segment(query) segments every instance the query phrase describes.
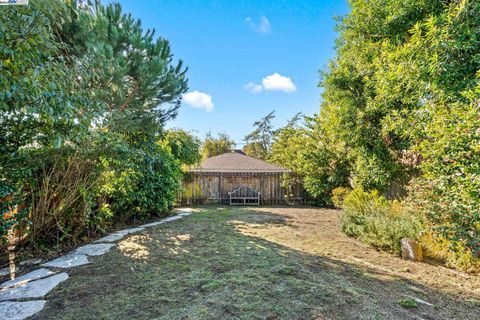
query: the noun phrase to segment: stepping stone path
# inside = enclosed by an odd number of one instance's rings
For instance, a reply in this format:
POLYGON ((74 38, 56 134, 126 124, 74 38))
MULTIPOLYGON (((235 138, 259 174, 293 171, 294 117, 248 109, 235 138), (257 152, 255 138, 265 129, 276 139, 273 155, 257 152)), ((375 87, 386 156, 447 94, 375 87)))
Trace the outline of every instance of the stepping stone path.
POLYGON ((58 258, 49 262, 42 264, 42 266, 47 267, 65 268, 69 268, 84 265, 89 263, 87 256, 83 255, 78 255, 74 253, 71 253, 64 256, 58 258))
POLYGON ((67 272, 57 273, 55 269, 66 269, 88 264, 88 256, 99 256, 106 253, 115 246, 115 242, 119 241, 129 234, 140 232, 148 228, 173 221, 181 219, 191 214, 192 209, 177 209, 178 214, 161 220, 138 227, 118 231, 97 240, 90 244, 85 245, 65 255, 41 265, 43 268, 38 269, 14 279, 0 284, 0 319, 18 320, 22 320, 29 317, 42 310, 47 301, 42 299, 60 283, 68 279, 67 272), (55 268, 54 271, 46 268, 55 268))
POLYGON ((104 243, 100 243, 98 244, 89 244, 81 247, 75 250, 74 253, 75 254, 81 255, 96 256, 102 255, 108 252, 114 245, 115 244, 107 243, 109 244, 104 243))
POLYGON ((2 319, 17 320, 21 320, 32 316, 36 313, 42 310, 46 302, 45 300, 40 300, 36 301, 16 302, 0 302, 0 315, 2 319))
POLYGON ((44 278, 52 275, 56 273, 45 268, 41 268, 19 277, 13 280, 7 281, 1 284, 0 288, 5 288, 12 287, 25 283, 43 278, 44 278))
POLYGON ((50 291, 59 284, 59 283, 68 279, 68 274, 64 273, 59 274, 55 275, 49 277, 17 285, 17 286, 7 288, 0 290, 0 301, 12 300, 16 299, 37 298, 42 298, 50 291))

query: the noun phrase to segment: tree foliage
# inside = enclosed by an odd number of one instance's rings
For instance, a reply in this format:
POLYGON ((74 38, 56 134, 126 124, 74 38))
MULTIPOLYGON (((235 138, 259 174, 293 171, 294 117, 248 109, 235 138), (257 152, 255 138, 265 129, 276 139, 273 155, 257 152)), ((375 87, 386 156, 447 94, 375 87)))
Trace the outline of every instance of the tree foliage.
POLYGON ((275 133, 273 126, 272 121, 275 117, 275 111, 271 111, 268 115, 253 123, 254 130, 245 137, 246 144, 243 149, 246 154, 255 158, 266 160, 270 156, 272 140, 275 133))
POLYGON ((201 148, 201 153, 204 159, 206 158, 230 152, 232 151, 232 147, 236 143, 225 133, 219 133, 217 137, 214 137, 209 131, 206 135, 201 148))
MULTIPOLYGON (((304 127, 281 129, 275 140, 271 159, 304 175, 306 190, 320 203, 327 203, 333 189, 337 187, 351 187, 369 194, 376 192, 387 199, 403 200, 403 207, 416 217, 419 213, 424 223, 422 232, 434 234, 439 241, 449 243, 449 250, 455 257, 452 261, 453 266, 460 252, 478 258, 480 251, 480 216, 478 143, 480 128, 479 108, 480 94, 480 39, 478 35, 480 24, 480 4, 476 1, 408 0, 404 1, 392 0, 352 0, 350 13, 338 20, 339 37, 336 46, 337 56, 322 73, 323 98, 319 115, 307 120, 304 127)), ((355 192, 352 197, 361 193, 355 192)))
POLYGON ((478 195, 478 150, 480 79, 478 71, 480 67, 478 29, 480 25, 480 3, 473 1, 455 1, 449 2, 433 0, 411 1, 393 1, 351 1, 352 12, 340 20, 339 28, 341 36, 337 44, 337 57, 323 75, 322 82, 324 89, 322 108, 318 121, 321 130, 336 134, 339 142, 345 146, 350 167, 349 176, 355 186, 371 190, 377 190, 389 197, 403 197, 410 189, 409 199, 415 212, 422 211, 428 228, 432 228, 437 235, 450 241, 452 251, 459 247, 477 256, 480 248, 480 203, 478 195))
POLYGON ((47 0, 33 2, 28 6, 1 7, 0 24, 0 122, 3 131, 0 137, 0 200, 3 218, 1 226, 2 240, 13 225, 23 236, 28 234, 44 241, 51 241, 50 237, 73 240, 84 234, 100 229, 113 217, 146 216, 164 211, 172 205, 181 176, 180 165, 195 162, 198 158, 198 142, 185 134, 169 132, 165 134, 164 124, 176 115, 182 94, 187 88, 186 70, 181 61, 174 61, 168 41, 155 35, 153 30, 143 31, 140 21, 123 12, 118 4, 102 5, 99 0, 80 5, 75 1, 47 0))

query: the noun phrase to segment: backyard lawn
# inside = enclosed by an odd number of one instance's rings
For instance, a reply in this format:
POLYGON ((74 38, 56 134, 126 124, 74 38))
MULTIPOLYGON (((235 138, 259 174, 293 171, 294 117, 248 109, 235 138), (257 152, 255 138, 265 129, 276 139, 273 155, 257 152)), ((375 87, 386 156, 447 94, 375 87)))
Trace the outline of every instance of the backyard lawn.
POLYGON ((339 230, 338 211, 313 208, 292 208, 268 207, 252 208, 202 207, 184 219, 155 227, 126 238, 107 254, 92 258, 92 263, 69 270, 69 279, 61 284, 46 297, 47 303, 43 311, 35 315, 33 319, 480 319, 480 278, 450 270, 443 267, 405 261, 386 253, 380 253, 359 242, 344 235, 339 230))

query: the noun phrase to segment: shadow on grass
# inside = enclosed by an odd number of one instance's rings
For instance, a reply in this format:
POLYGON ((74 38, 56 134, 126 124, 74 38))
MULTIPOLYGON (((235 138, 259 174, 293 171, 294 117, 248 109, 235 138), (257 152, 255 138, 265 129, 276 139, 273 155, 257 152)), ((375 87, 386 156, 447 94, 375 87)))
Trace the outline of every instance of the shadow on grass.
POLYGON ((239 226, 247 226, 251 228, 270 226, 289 226, 289 218, 271 212, 220 207, 209 207, 183 220, 160 226, 121 241, 115 250, 105 255, 94 259, 92 264, 72 269, 69 280, 63 283, 47 297, 48 302, 44 311, 36 315, 33 319, 420 319, 480 319, 479 308, 445 293, 399 278, 329 258, 309 254, 241 232, 239 226), (406 295, 418 297, 434 304, 430 306, 414 303, 409 309, 398 302, 402 299, 407 299, 406 295))

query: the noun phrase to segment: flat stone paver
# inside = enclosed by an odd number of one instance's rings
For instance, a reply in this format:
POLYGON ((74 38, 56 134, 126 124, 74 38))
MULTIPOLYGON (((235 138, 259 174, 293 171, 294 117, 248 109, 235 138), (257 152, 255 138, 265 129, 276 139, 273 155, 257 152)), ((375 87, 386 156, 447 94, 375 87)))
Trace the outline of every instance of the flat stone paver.
POLYGON ((0 319, 17 320, 22 320, 27 318, 42 310, 46 302, 45 300, 36 300, 38 301, 15 302, 0 302, 0 319))
POLYGON ((88 259, 86 255, 74 254, 71 253, 48 262, 44 264, 41 266, 48 267, 65 268, 69 268, 84 265, 89 263, 88 259))
POLYGON ((177 215, 183 217, 188 216, 192 214, 191 212, 182 212, 177 215))
POLYGON ((93 242, 96 243, 111 242, 115 242, 120 240, 124 238, 127 235, 125 234, 117 233, 113 233, 111 234, 106 236, 99 239, 93 242))
POLYGON ((91 244, 85 245, 77 249, 72 254, 79 255, 98 256, 107 253, 111 248, 115 246, 114 244, 110 244, 100 243, 98 244, 91 244))
POLYGON ((8 267, 6 268, 4 268, 0 269, 0 276, 4 276, 9 275, 10 271, 8 267))
POLYGON ((144 228, 154 227, 159 225, 162 224, 167 223, 164 221, 159 221, 155 222, 143 225, 141 226, 144 228))
POLYGON ((136 228, 132 228, 118 231, 115 233, 127 235, 128 234, 135 233, 145 230, 145 228, 141 227, 134 227, 136 228))
POLYGON ((24 284, 14 287, 10 288, 5 288, 0 290, 0 301, 19 299, 38 298, 42 298, 60 283, 68 278, 68 273, 62 273, 34 281, 28 282, 24 284))
POLYGON ((16 278, 17 279, 7 281, 1 284, 0 283, 0 288, 3 288, 12 287, 32 281, 33 281, 50 276, 55 274, 56 273, 52 271, 45 268, 41 268, 16 278))
POLYGON ((183 217, 179 215, 175 216, 172 216, 164 219, 161 221, 167 222, 176 221, 174 220, 182 219, 183 217))

